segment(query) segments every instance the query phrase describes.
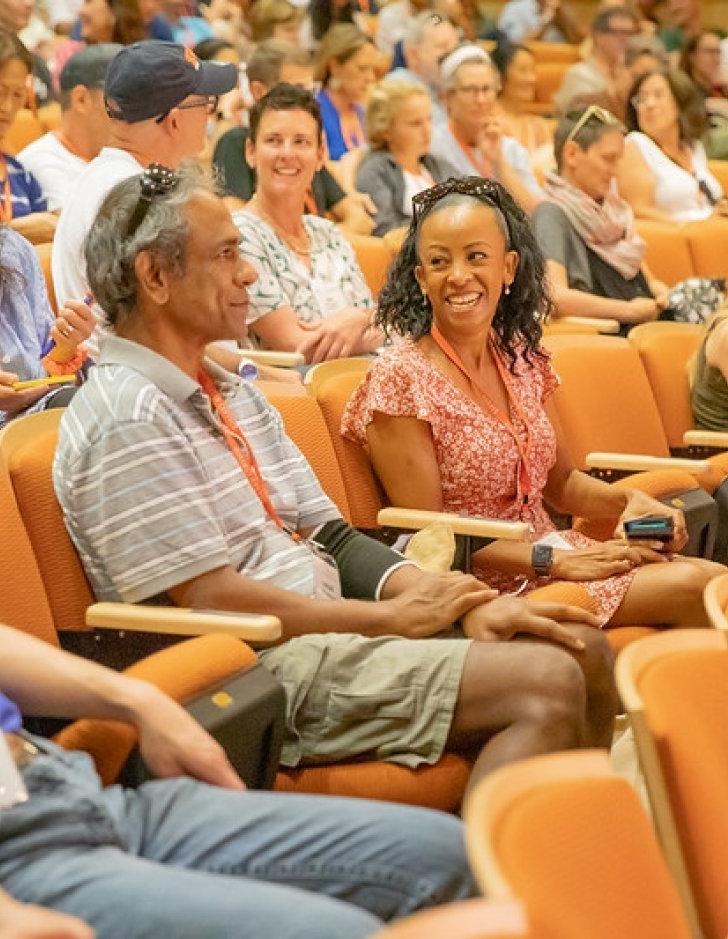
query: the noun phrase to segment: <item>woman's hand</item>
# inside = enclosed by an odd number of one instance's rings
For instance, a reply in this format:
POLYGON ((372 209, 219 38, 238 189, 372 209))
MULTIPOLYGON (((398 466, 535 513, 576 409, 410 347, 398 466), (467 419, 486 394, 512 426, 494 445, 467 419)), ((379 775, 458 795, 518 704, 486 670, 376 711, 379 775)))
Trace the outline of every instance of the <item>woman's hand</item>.
POLYGON ((626 506, 619 518, 614 534, 615 538, 624 539, 624 522, 649 515, 672 517, 674 529, 673 539, 660 547, 661 551, 671 553, 679 552, 688 542, 689 538, 684 515, 681 510, 665 504, 638 490, 631 490, 626 506))
POLYGON ((648 298, 635 298, 628 301, 624 301, 621 310, 625 311, 620 313, 619 318, 622 323, 634 324, 651 321, 658 318, 661 308, 656 299, 648 298))
POLYGON ((38 401, 48 393, 51 386, 43 386, 17 391, 11 386, 19 380, 17 374, 0 371, 0 411, 4 411, 9 417, 13 417, 38 401))
POLYGON ((96 318, 90 307, 81 302, 68 300, 60 312, 49 334, 56 344, 50 354, 51 358, 58 363, 63 363, 73 358, 76 354, 79 345, 91 336, 96 325, 96 318))
POLYGON ((550 576, 555 580, 578 581, 599 580, 626 573, 635 568, 648 563, 663 562, 667 560, 664 554, 659 553, 654 547, 662 545, 658 542, 629 542, 622 540, 615 540, 601 543, 590 548, 572 551, 555 549, 550 576))
POLYGON ((309 337, 300 343, 296 351, 303 354, 307 363, 314 364, 327 360, 349 356, 357 352, 364 351, 366 335, 370 327, 371 311, 352 307, 346 307, 338 313, 315 324, 299 321, 300 328, 310 333, 309 337))
POLYGON ((563 604, 527 602, 519 598, 507 596, 501 596, 464 614, 461 619, 464 634, 468 637, 480 641, 505 641, 517 634, 522 633, 555 642, 575 651, 582 651, 585 645, 570 632, 563 622, 573 622, 595 626, 599 625, 598 619, 590 613, 578 607, 563 604))

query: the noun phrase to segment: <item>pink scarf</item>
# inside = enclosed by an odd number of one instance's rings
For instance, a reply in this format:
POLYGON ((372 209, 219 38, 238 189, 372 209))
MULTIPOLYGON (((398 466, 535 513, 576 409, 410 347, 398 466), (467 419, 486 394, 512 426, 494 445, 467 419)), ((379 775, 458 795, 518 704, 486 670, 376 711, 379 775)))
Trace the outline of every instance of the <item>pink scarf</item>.
POLYGON ((611 189, 601 204, 596 201, 555 173, 547 173, 544 188, 550 200, 561 207, 576 232, 586 245, 626 279, 631 280, 639 273, 644 259, 645 243, 634 229, 634 216, 628 204, 611 189))

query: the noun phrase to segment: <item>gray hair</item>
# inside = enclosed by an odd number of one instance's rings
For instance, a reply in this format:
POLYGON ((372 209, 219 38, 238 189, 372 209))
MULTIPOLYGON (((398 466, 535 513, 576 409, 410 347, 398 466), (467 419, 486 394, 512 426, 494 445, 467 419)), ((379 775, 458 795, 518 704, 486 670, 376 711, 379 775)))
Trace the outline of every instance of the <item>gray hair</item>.
POLYGON ((660 40, 653 36, 647 36, 640 33, 629 38, 626 44, 624 54, 624 63, 626 67, 631 67, 637 59, 644 55, 649 55, 655 58, 661 68, 666 68, 669 63, 669 56, 664 46, 660 40))
POLYGON ((447 18, 431 10, 424 10, 410 20, 403 37, 403 48, 407 49, 416 48, 422 45, 426 36, 428 29, 444 23, 451 23, 447 18))
POLYGON ((216 187, 211 177, 197 163, 189 161, 177 173, 178 183, 169 193, 153 196, 149 209, 142 222, 130 237, 126 236, 133 213, 139 202, 141 175, 135 175, 115 185, 105 198, 84 243, 84 251, 88 281, 95 299, 104 311, 112 328, 134 311, 138 298, 138 282, 135 270, 135 260, 142 251, 149 251, 174 274, 180 276, 185 273, 185 256, 190 227, 182 209, 200 192, 216 193, 216 187))

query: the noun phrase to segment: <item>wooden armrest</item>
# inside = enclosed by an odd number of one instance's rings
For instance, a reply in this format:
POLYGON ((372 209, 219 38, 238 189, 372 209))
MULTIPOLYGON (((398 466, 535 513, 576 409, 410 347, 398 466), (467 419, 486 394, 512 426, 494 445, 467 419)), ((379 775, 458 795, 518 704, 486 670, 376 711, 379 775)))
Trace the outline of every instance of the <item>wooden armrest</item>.
POLYGON ((257 642, 269 642, 277 640, 281 634, 281 622, 276 616, 248 614, 231 611, 212 611, 163 606, 148 606, 110 602, 101 602, 88 607, 85 618, 87 626, 99 629, 109 629, 136 632, 191 636, 205 635, 211 633, 226 633, 243 640, 257 642))
POLYGON ((695 446, 710 447, 718 449, 728 450, 728 432, 723 432, 699 430, 686 431, 683 437, 683 441, 686 446, 695 446))
POLYGON ((240 349, 241 355, 258 365, 265 365, 277 367, 290 368, 304 364, 305 360, 301 353, 270 350, 248 349, 240 349))
POLYGON ((451 526, 455 534, 516 541, 525 541, 530 527, 524 522, 512 522, 464 516, 451 513, 391 507, 387 507, 379 511, 377 521, 380 526, 400 528, 411 530, 420 530, 435 522, 445 522, 451 526))
POLYGON ((591 327, 596 329, 599 333, 606 334, 618 334, 622 325, 618 320, 593 317, 569 316, 555 317, 553 322, 567 325, 591 327))
POLYGON ((610 469, 633 472, 660 470, 681 470, 695 475, 706 472, 710 465, 708 461, 669 457, 658 457, 636 454, 593 452, 586 455, 585 461, 588 468, 601 469, 610 469))

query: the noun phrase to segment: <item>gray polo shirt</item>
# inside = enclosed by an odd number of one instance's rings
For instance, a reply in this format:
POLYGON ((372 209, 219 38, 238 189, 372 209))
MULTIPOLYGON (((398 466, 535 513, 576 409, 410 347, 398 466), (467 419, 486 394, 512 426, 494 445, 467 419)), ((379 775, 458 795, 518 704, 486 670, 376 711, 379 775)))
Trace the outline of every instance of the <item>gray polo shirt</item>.
MULTIPOLYGON (((283 533, 270 519, 225 442, 208 400, 197 383, 164 357, 139 344, 111 336, 103 342, 100 360, 62 418, 53 471, 54 485, 68 528, 98 600, 137 602, 159 596, 172 587, 227 564, 249 577, 310 596, 315 592, 312 552, 283 533)), ((209 364, 207 368, 221 389, 231 411, 253 449, 277 512, 290 529, 309 529, 341 515, 322 490, 307 462, 284 432, 280 416, 254 387, 209 364)))

